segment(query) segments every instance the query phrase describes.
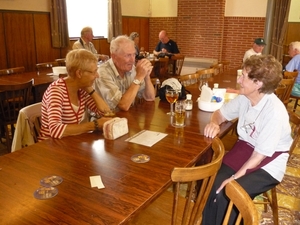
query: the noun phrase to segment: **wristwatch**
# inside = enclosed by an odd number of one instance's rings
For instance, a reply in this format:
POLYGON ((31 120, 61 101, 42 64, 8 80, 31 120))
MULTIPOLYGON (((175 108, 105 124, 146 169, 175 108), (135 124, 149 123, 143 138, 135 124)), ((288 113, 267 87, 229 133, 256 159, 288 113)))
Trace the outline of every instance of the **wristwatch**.
POLYGON ((135 79, 134 78, 133 83, 137 85, 141 85, 141 81, 137 79, 135 79))

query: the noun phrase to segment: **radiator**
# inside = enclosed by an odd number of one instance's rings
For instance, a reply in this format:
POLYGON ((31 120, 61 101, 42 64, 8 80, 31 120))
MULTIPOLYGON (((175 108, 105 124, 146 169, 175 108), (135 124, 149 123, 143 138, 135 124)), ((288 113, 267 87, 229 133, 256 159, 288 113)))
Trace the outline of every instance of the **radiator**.
POLYGON ((191 57, 185 57, 183 65, 181 72, 181 75, 193 73, 197 71, 198 70, 208 68, 212 65, 217 63, 219 61, 216 59, 209 58, 191 57))

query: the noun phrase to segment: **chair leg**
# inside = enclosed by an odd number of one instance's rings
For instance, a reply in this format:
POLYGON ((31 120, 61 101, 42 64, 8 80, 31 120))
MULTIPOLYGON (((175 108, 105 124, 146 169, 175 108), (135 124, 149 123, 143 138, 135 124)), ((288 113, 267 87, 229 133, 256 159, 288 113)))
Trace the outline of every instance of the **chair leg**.
POLYGON ((298 99, 295 99, 295 102, 293 110, 295 112, 296 109, 298 105, 298 99))
POLYGON ((271 198, 272 198, 270 202, 271 207, 272 209, 273 215, 273 219, 274 225, 279 225, 279 221, 278 208, 277 196, 276 189, 276 185, 275 187, 271 189, 271 198))

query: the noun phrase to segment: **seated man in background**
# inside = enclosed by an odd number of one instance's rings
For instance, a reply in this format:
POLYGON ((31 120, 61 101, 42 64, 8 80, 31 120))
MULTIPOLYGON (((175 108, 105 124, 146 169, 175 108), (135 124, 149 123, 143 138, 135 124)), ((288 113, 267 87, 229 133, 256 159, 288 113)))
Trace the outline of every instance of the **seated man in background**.
POLYGON ((291 42, 289 45, 289 50, 288 52, 290 57, 292 58, 286 66, 286 71, 288 71, 292 72, 295 70, 299 71, 298 72, 298 75, 296 79, 295 83, 292 90, 292 95, 296 96, 300 96, 300 42, 296 41, 298 42, 291 42))
POLYGON ((93 31, 91 27, 84 27, 81 31, 81 36, 73 45, 72 49, 85 49, 89 51, 98 56, 98 60, 100 60, 105 61, 109 59, 109 56, 100 54, 98 55, 96 50, 92 42, 94 36, 93 35, 93 31))
POLYGON ((262 38, 256 38, 254 41, 252 48, 246 51, 243 58, 243 62, 251 56, 254 55, 261 55, 264 48, 266 44, 265 40, 262 38))
POLYGON ((154 55, 158 56, 162 55, 166 55, 170 54, 170 55, 174 54, 178 54, 180 53, 176 42, 168 38, 167 32, 165 30, 161 30, 159 34, 159 38, 160 42, 157 45, 154 51, 153 50, 154 55))
POLYGON ((155 90, 150 78, 150 74, 152 70, 152 66, 150 61, 146 59, 141 59, 135 64, 135 43, 125 35, 121 35, 112 40, 110 46, 111 58, 98 68, 99 78, 96 79, 95 84, 95 90, 99 93, 112 109, 116 107, 122 110, 127 111, 134 102, 136 97, 143 98, 147 101, 154 101, 155 97, 155 90))

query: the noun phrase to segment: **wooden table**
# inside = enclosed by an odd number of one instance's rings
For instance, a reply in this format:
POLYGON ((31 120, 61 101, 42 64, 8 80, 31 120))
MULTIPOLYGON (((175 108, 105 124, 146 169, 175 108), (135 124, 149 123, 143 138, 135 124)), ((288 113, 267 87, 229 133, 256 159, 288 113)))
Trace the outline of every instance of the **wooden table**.
POLYGON ((17 84, 24 83, 32 79, 33 79, 33 90, 34 102, 39 102, 43 99, 42 98, 44 92, 51 83, 57 79, 58 79, 58 76, 52 76, 46 75, 52 71, 50 69, 49 71, 45 71, 41 72, 38 74, 35 72, 28 72, 21 74, 1 75, 0 78, 0 84, 2 85, 13 84, 17 84))
MULTIPOLYGON (((202 135, 204 127, 208 122, 211 114, 198 109, 197 104, 194 97, 194 106, 192 111, 187 113, 186 127, 180 129, 170 126, 170 116, 166 115, 170 108, 169 103, 161 101, 157 98, 154 102, 143 102, 135 105, 127 112, 117 112, 117 116, 128 118, 129 134, 113 141, 104 139, 102 133, 90 133, 58 139, 50 139, 0 157, 0 224, 95 224, 125 224, 154 200, 171 185, 170 173, 174 167, 186 167, 191 166, 196 162, 207 163, 211 157, 210 152, 211 140, 202 135), (50 175, 59 175, 65 180, 58 186, 58 195, 50 199, 44 200, 38 200, 34 198, 33 194, 36 189, 40 187, 39 180, 50 175), (131 143, 124 141, 144 129, 168 134, 166 137, 151 147, 131 143), (100 174, 105 187, 104 189, 91 188, 89 177, 100 174), (140 153, 150 156, 150 162, 140 164, 131 161, 131 156, 140 153)), ((221 137, 233 127, 233 122, 226 122, 221 127, 221 137)), ((197 84, 189 87, 195 97, 199 91, 197 84)))

